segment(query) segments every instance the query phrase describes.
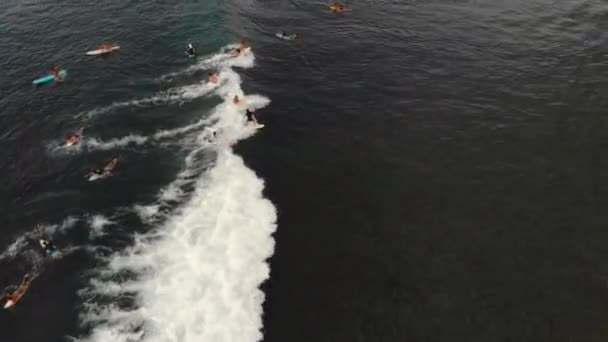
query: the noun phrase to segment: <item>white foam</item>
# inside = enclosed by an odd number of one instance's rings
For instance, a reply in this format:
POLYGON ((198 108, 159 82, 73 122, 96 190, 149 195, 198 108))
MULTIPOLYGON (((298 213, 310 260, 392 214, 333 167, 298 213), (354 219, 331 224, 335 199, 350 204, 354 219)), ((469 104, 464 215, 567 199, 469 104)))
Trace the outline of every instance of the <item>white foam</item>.
POLYGON ((207 95, 218 86, 215 84, 210 84, 205 81, 195 84, 172 88, 157 93, 151 97, 120 102, 116 102, 108 106, 103 107, 80 113, 76 115, 77 118, 82 117, 91 118, 98 115, 109 113, 118 109, 129 107, 146 107, 177 103, 182 103, 207 95))
MULTIPOLYGON (((160 191, 158 201, 150 205, 137 205, 133 208, 144 222, 153 223, 158 221, 164 202, 184 199, 182 184, 189 182, 194 186, 194 191, 183 205, 149 234, 137 236, 133 247, 122 253, 111 256, 105 268, 101 269, 85 292, 88 298, 81 316, 82 322, 92 328, 90 335, 83 339, 88 341, 213 342, 229 341, 254 342, 262 339, 262 304, 265 296, 258 286, 270 275, 266 260, 273 254, 274 242, 272 235, 276 228, 276 212, 272 203, 263 197, 264 182, 230 148, 231 143, 252 135, 255 130, 244 123, 244 108, 260 108, 269 103, 268 99, 260 95, 245 96, 240 87, 240 77, 228 68, 220 70, 227 80, 217 90, 225 101, 216 107, 208 117, 215 123, 209 130, 219 132, 217 140, 231 142, 214 144, 217 154, 214 166, 195 180, 189 180, 198 173, 203 164, 198 156, 209 144, 206 140, 208 130, 199 133, 198 146, 186 158, 185 168, 171 184, 160 191), (133 298, 133 305, 117 305, 112 298, 133 298), (231 100, 234 93, 243 98, 242 103, 234 105, 231 100)), ((236 57, 249 60, 252 66, 254 55, 236 57)))
MULTIPOLYGON (((206 79, 197 84, 171 88, 157 93, 151 97, 126 101, 112 103, 111 105, 79 113, 75 116, 78 118, 82 117, 91 118, 98 115, 109 113, 118 109, 135 106, 140 107, 155 106, 168 104, 181 103, 205 96, 210 93, 223 83, 225 79, 221 73, 218 74, 218 84, 208 83, 206 79)), ((254 56, 248 47, 244 53, 236 57, 230 52, 222 52, 202 59, 187 69, 162 76, 161 80, 169 80, 175 76, 187 74, 202 70, 215 69, 221 69, 236 66, 245 68, 252 67, 254 62, 254 56)), ((239 45, 228 45, 227 50, 236 48, 239 45)))
POLYGON ((102 215, 98 214, 93 216, 89 218, 89 224, 91 228, 90 236, 93 237, 97 237, 105 235, 104 230, 106 226, 114 224, 115 223, 110 220, 102 215))
MULTIPOLYGON (((269 269, 265 261, 272 254, 274 242, 271 236, 275 229, 276 214, 273 205, 262 196, 263 181, 245 166, 242 159, 227 149, 220 153, 215 167, 199 181, 194 196, 178 215, 167 221, 159 231, 161 238, 148 243, 141 243, 124 255, 116 256, 111 264, 114 272, 126 271, 138 272, 138 279, 120 291, 132 292, 136 288, 138 309, 134 310, 115 307, 104 307, 107 311, 99 322, 98 312, 84 319, 98 323, 90 337, 90 341, 102 341, 110 335, 117 341, 127 341, 135 332, 132 327, 144 327, 145 341, 180 341, 184 342, 227 341, 260 341, 261 318, 264 295, 258 287, 269 275, 269 269)), ((107 294, 105 282, 97 281, 92 286, 107 294)))
POLYGON ((133 209, 137 214, 143 222, 151 222, 156 218, 159 213, 160 205, 149 205, 145 206, 139 205, 134 205, 133 209))
POLYGON ((85 147, 89 150, 109 150, 114 148, 127 146, 132 144, 137 145, 141 145, 147 142, 149 138, 145 136, 135 135, 132 134, 124 137, 111 139, 107 141, 105 141, 95 138, 89 138, 83 139, 80 145, 85 147))
POLYGON ((0 254, 0 260, 6 259, 9 258, 11 259, 15 257, 21 250, 27 246, 27 242, 26 237, 24 234, 23 236, 19 236, 7 249, 0 254))

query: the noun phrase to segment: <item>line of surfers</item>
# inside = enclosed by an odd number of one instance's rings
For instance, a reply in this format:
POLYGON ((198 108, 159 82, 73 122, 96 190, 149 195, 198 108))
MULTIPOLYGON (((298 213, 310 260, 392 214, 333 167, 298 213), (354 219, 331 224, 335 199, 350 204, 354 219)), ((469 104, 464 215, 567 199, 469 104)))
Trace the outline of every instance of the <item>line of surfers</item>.
MULTIPOLYGON (((104 178, 111 176, 118 163, 118 158, 114 158, 104 166, 95 169, 88 173, 85 177, 92 181, 104 178)), ((85 127, 80 127, 73 133, 66 138, 64 147, 71 147, 76 145, 80 142, 84 135, 85 127)), ((260 126, 253 111, 247 109, 245 113, 245 123, 256 126, 260 126)), ((241 41, 236 49, 233 50, 233 56, 235 57, 243 54, 248 47, 244 41, 241 41)), ((207 80, 209 84, 215 84, 219 83, 218 74, 213 72, 208 74, 208 78, 207 80)), ((217 132, 213 131, 207 139, 208 143, 214 143, 217 137, 217 132)), ((186 47, 186 53, 196 53, 191 42, 189 42, 186 47)), ((242 100, 235 94, 231 101, 237 106, 242 100)))

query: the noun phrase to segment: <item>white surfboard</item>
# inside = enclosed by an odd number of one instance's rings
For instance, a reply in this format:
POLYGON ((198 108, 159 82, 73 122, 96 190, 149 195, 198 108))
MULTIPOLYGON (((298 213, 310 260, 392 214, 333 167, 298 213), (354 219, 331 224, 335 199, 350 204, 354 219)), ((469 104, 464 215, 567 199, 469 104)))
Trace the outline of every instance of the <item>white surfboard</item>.
POLYGON ((262 124, 257 124, 255 127, 255 129, 260 129, 264 127, 266 125, 262 124))
POLYGON ((93 55, 91 56, 104 54, 120 49, 120 46, 113 46, 113 47, 106 49, 99 49, 86 52, 86 55, 93 55))
POLYGON ((280 32, 276 32, 278 33, 275 33, 275 36, 281 39, 288 40, 293 40, 297 38, 296 34, 285 34, 280 32))
POLYGON ((88 178, 89 181, 93 181, 105 178, 108 174, 107 173, 99 174, 98 174, 93 173, 89 175, 88 178))
POLYGON ((77 140, 66 141, 65 145, 63 146, 67 147, 70 147, 75 145, 81 140, 79 139, 75 139, 77 140))
POLYGON ((7 300, 4 306, 4 309, 7 309, 15 305, 15 302, 12 300, 7 300))

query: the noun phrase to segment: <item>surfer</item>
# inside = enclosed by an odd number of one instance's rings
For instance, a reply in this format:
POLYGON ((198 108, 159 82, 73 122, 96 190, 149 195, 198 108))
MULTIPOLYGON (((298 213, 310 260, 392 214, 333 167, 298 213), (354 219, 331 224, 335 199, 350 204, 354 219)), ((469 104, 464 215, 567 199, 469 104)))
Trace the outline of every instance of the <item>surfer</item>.
POLYGON ((42 247, 47 254, 52 254, 56 252, 57 252, 57 248, 51 242, 47 240, 41 239, 40 242, 41 247, 42 247))
POLYGON ((253 112, 248 109, 247 109, 245 114, 246 116, 246 124, 253 123, 256 125, 258 124, 257 120, 254 115, 254 112, 253 112))
POLYGON ((234 51, 234 57, 238 57, 240 55, 245 53, 245 51, 248 47, 245 41, 240 41, 238 48, 237 47, 234 51))
POLYGON ((208 76, 208 82, 211 83, 216 84, 218 81, 218 77, 216 73, 209 73, 208 76))
POLYGON ((60 67, 58 66, 53 66, 50 71, 52 76, 57 80, 59 77, 60 67))
POLYGON ((93 170, 85 176, 91 181, 96 180, 100 178, 110 176, 115 168, 118 162, 118 158, 114 158, 106 165, 102 168, 97 168, 93 170))
POLYGON ((84 131, 84 127, 80 127, 80 128, 66 139, 66 146, 72 146, 78 143, 80 140, 82 136, 84 131))
POLYGON ((278 37, 284 39, 288 40, 292 40, 296 38, 298 36, 294 33, 295 34, 287 34, 287 33, 283 31, 279 31, 277 34, 278 37))
POLYGON ((239 95, 235 95, 233 98, 233 102, 234 104, 238 104, 240 101, 240 100, 238 96, 239 95))
POLYGON ((211 135, 207 138, 207 141, 210 143, 214 143, 216 141, 217 137, 217 131, 212 131, 211 135))
POLYGON ((334 12, 341 12, 345 10, 345 8, 342 4, 336 3, 333 4, 328 7, 334 12))
POLYGON ((11 307, 17 303, 27 291, 29 287, 31 282, 31 278, 29 274, 26 274, 23 278, 21 283, 17 289, 13 292, 5 293, 2 298, 6 300, 4 307, 6 309, 11 307))
POLYGON ((191 42, 188 42, 187 46, 186 47, 186 54, 190 57, 194 57, 196 55, 196 51, 191 42))

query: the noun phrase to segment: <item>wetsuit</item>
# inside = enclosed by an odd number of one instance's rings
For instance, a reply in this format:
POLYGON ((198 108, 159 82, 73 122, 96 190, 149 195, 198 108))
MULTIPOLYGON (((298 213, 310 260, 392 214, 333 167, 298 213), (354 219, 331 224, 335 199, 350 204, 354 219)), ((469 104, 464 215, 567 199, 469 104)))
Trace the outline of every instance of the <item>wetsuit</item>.
POLYGON ((190 42, 187 46, 186 51, 187 54, 191 56, 193 56, 197 53, 196 52, 194 48, 190 42))

